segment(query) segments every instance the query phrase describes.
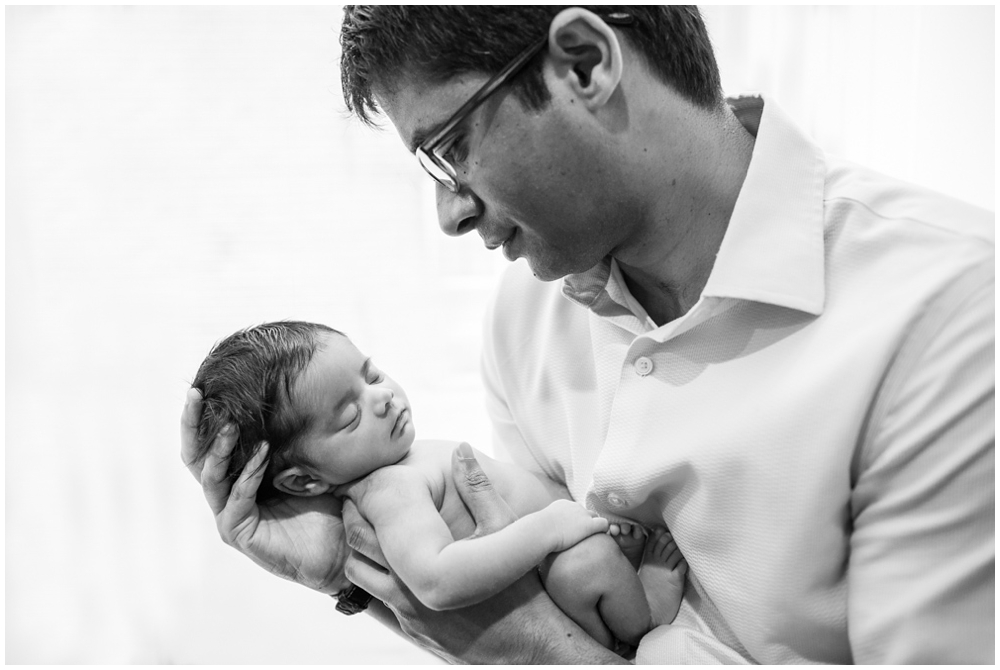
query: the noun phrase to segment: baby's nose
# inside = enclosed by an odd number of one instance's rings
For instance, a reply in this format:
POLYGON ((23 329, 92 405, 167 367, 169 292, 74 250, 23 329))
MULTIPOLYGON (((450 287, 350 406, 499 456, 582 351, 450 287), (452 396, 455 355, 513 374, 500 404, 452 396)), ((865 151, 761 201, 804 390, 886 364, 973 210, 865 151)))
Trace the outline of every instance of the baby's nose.
POLYGON ((394 397, 393 390, 388 388, 378 389, 379 394, 376 398, 376 407, 383 417, 386 413, 387 414, 392 405, 392 401, 394 397))

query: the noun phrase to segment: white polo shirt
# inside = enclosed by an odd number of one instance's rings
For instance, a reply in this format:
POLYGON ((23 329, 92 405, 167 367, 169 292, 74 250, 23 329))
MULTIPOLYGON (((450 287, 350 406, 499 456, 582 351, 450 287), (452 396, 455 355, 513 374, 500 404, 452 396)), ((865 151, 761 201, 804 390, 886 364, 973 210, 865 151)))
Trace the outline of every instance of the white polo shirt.
POLYGON ((769 100, 761 115, 751 165, 702 299, 686 315, 658 328, 629 294, 614 261, 551 284, 536 281, 522 262, 507 270, 486 320, 483 369, 498 453, 565 483, 575 498, 607 516, 669 526, 691 569, 684 603, 676 621, 645 636, 636 661, 654 663, 743 660, 765 663, 994 662, 994 217, 991 213, 827 157, 769 100))

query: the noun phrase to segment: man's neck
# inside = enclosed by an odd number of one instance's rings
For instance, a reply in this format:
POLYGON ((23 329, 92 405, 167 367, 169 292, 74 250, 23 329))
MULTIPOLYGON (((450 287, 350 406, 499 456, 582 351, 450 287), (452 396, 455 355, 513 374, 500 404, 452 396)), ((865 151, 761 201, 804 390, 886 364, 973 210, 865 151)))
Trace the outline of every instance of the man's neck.
POLYGON ((710 275, 748 169, 753 150, 754 139, 728 110, 717 117, 698 116, 689 120, 689 133, 683 134, 677 131, 667 136, 675 142, 681 137, 680 146, 662 146, 658 155, 663 164, 659 172, 655 166, 645 173, 653 177, 643 186, 655 195, 649 221, 629 244, 614 252, 628 289, 658 326, 685 315, 699 299, 710 275), (656 182, 657 175, 669 175, 670 183, 656 182))

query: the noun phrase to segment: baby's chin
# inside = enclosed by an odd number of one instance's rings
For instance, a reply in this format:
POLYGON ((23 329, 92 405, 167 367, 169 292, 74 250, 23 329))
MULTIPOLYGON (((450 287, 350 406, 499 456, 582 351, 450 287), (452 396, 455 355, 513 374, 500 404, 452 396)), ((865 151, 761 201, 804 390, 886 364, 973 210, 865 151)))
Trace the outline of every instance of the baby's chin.
POLYGON ((413 432, 408 429, 408 432, 399 438, 394 445, 394 450, 397 457, 393 464, 397 463, 407 457, 411 451, 415 438, 413 432))
POLYGON ((408 409, 406 419, 406 423, 401 434, 396 439, 398 448, 405 451, 404 455, 409 452, 415 440, 415 425, 412 416, 408 409))

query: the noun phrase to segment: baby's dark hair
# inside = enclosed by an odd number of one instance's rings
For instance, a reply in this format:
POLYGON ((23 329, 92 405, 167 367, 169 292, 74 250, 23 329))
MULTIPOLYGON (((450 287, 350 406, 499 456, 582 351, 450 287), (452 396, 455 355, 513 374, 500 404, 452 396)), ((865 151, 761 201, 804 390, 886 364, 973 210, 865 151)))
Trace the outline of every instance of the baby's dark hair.
POLYGON ((272 483, 273 475, 289 465, 297 442, 308 430, 308 417, 296 412, 290 400, 294 382, 312 359, 319 346, 320 335, 327 333, 344 334, 324 325, 298 321, 278 321, 240 330, 217 343, 200 366, 192 385, 202 393, 203 401, 198 430, 198 459, 206 456, 217 434, 226 424, 232 424, 238 432, 237 442, 229 459, 227 475, 231 481, 236 481, 262 440, 269 443, 269 465, 257 494, 258 500, 265 500, 278 494, 272 483))

